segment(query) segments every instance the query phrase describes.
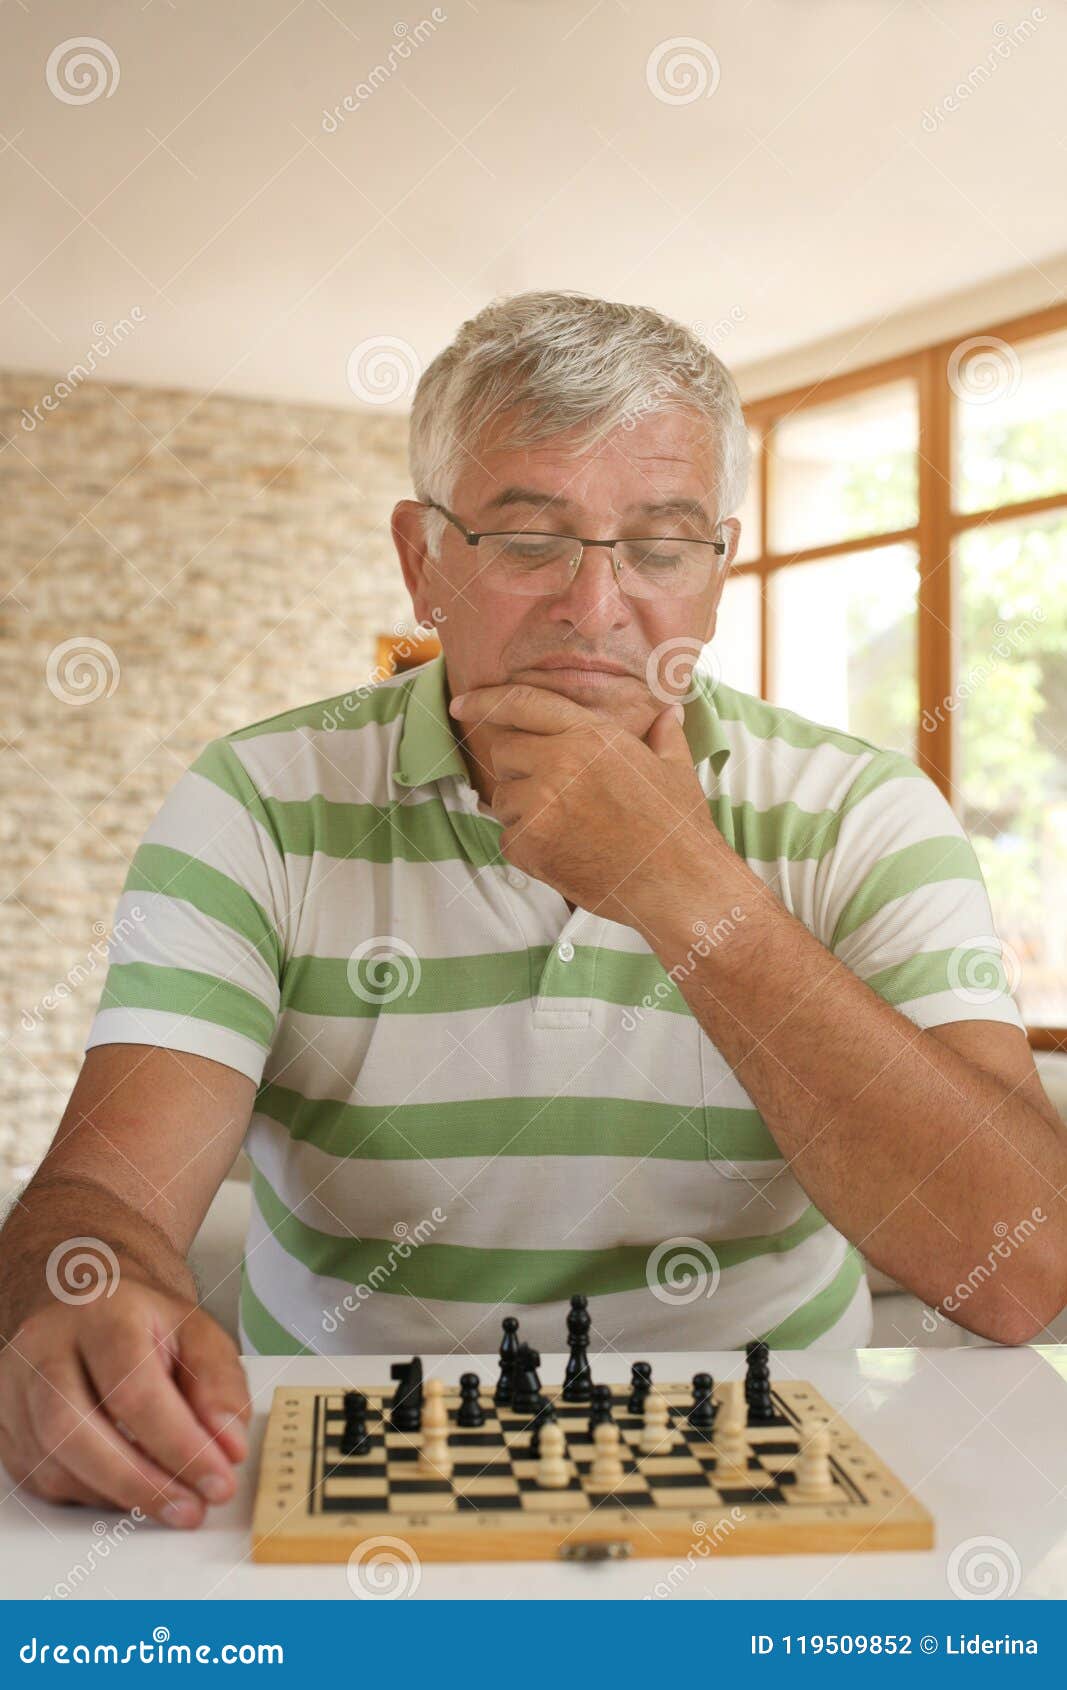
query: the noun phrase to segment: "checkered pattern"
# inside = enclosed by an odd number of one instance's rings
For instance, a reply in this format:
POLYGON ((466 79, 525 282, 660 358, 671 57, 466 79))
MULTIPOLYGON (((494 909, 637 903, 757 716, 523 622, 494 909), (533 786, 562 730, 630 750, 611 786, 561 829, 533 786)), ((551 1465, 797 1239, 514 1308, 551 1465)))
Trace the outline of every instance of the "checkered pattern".
MULTIPOLYGON (((587 1429, 590 1405, 565 1403, 551 1390, 573 1474, 566 1489, 544 1490, 537 1485, 537 1459, 528 1457, 528 1420, 506 1408, 496 1409, 483 1391, 484 1427, 466 1430, 455 1424, 459 1390, 446 1387, 444 1399, 450 1422, 448 1445, 454 1465, 450 1479, 434 1478, 418 1473, 419 1436, 392 1430, 388 1422, 389 1389, 366 1389, 370 1454, 356 1458, 342 1454, 343 1393, 316 1393, 316 1436, 313 1442, 310 1505, 312 1514, 395 1516, 457 1514, 515 1510, 581 1517, 605 1505, 632 1510, 698 1510, 705 1515, 732 1509, 781 1508, 790 1505, 798 1447, 795 1414, 775 1395, 776 1424, 749 1428, 747 1469, 721 1472, 712 1436, 688 1425, 687 1413, 693 1397, 687 1386, 657 1387, 670 1407, 670 1438, 655 1455, 642 1455, 638 1447, 643 1420, 628 1412, 629 1387, 613 1389, 613 1416, 619 1429, 624 1476, 609 1492, 592 1481, 591 1472, 595 1450, 587 1429)), ((862 1506, 865 1498, 847 1470, 832 1457, 835 1505, 862 1506)))

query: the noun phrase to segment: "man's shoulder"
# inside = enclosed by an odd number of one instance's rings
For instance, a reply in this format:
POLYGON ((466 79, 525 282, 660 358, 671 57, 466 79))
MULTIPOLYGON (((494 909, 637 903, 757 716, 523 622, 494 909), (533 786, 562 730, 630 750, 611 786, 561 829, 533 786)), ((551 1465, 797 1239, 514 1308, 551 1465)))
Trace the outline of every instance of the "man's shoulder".
POLYGON ((263 737, 321 733, 330 735, 371 726, 388 726, 405 710, 414 675, 419 671, 412 670, 400 675, 358 685, 351 689, 319 700, 303 703, 219 736, 224 743, 238 744, 263 737))
POLYGON ((878 778, 925 778, 912 758, 896 748, 823 722, 720 682, 714 688, 714 705, 732 752, 725 769, 740 784, 765 778, 771 769, 778 768, 790 784, 800 779, 840 789, 876 771, 878 778))

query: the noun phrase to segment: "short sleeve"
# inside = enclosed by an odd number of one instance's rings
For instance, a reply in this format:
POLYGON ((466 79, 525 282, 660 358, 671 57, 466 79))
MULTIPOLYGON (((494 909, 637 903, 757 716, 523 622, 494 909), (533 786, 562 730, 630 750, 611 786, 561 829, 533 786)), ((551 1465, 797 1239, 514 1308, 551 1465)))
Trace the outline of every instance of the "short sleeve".
POLYGON ((261 1081, 279 1013, 285 938, 285 863, 269 812, 230 740, 211 742, 171 790, 136 851, 117 905, 109 949, 109 969, 85 1048, 107 1043, 144 1043, 208 1057, 261 1081))
POLYGON ((988 1019, 1026 1026, 1014 998, 1019 964, 995 932, 989 897, 974 848, 950 806, 933 782, 910 760, 893 752, 877 751, 852 784, 842 805, 836 839, 818 866, 816 906, 820 936, 831 951, 883 998, 923 1029, 955 1021, 988 1019))

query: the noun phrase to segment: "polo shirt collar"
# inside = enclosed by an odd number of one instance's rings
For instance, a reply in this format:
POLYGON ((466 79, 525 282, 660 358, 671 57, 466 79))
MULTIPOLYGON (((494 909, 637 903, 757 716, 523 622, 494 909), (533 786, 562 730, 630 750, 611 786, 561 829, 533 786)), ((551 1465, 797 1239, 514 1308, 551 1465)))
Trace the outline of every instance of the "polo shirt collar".
MULTIPOLYGON (((415 787, 454 775, 467 785, 470 777, 448 711, 450 696, 443 653, 416 669, 406 690, 404 716, 393 775, 398 786, 415 787)), ((697 674, 694 678, 698 687, 695 697, 686 704, 683 728, 695 766, 710 758, 717 776, 730 753, 729 743, 715 705, 712 684, 706 675, 697 674)))

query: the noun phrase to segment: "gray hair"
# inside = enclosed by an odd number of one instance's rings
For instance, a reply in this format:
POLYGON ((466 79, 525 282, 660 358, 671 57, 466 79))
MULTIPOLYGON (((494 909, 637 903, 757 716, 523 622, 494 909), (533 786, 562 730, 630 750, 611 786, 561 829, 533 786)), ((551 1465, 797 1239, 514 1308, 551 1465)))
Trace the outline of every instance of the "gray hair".
MULTIPOLYGON (((650 308, 616 303, 575 292, 528 291, 494 302, 463 323, 453 343, 432 360, 418 383, 410 418, 409 461, 416 498, 449 505, 461 470, 492 423, 493 447, 512 449, 550 439, 577 427, 580 440, 592 445, 619 426, 632 428, 640 416, 662 409, 686 409, 706 421, 716 448, 720 516, 735 513, 744 499, 749 467, 749 443, 737 388, 725 365, 692 330, 650 308)), ((425 537, 430 556, 438 556, 445 518, 427 510, 425 537)))

